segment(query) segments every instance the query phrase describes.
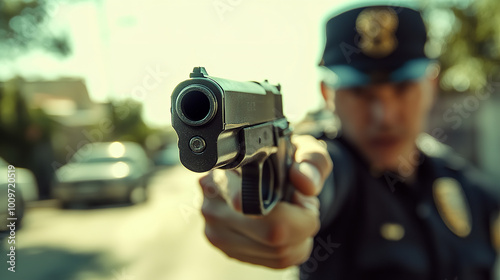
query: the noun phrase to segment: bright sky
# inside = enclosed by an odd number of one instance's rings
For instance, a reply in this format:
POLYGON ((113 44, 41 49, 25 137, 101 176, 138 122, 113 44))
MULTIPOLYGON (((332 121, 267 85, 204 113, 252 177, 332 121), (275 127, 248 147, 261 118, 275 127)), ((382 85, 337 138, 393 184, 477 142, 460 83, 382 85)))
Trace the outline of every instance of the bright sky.
POLYGON ((210 75, 239 80, 261 80, 268 79, 273 83, 281 83, 284 96, 285 114, 293 121, 297 121, 309 111, 322 106, 319 90, 319 78, 317 66, 324 42, 323 25, 331 11, 347 0, 191 0, 187 1, 161 0, 109 0, 105 1, 85 1, 69 4, 65 0, 52 8, 51 18, 55 32, 64 31, 70 34, 73 53, 70 57, 61 60, 39 52, 34 52, 20 59, 7 70, 0 70, 0 77, 10 76, 13 72, 28 78, 53 79, 63 76, 79 76, 85 78, 92 99, 99 102, 114 98, 132 97, 144 102, 144 118, 149 125, 164 125, 170 123, 170 95, 174 87, 187 77, 194 66, 204 66, 210 75))

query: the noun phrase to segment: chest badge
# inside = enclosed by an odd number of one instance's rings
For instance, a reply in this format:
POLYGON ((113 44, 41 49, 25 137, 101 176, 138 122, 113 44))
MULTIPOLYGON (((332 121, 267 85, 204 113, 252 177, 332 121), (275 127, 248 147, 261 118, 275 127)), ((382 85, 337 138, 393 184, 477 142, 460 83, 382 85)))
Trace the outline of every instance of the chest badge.
POLYGON ((390 8, 367 8, 359 14, 356 20, 356 30, 360 36, 360 40, 358 46, 365 55, 375 58, 382 58, 387 56, 393 52, 397 47, 398 43, 395 33, 397 29, 399 21, 396 12, 390 8))
POLYGON ((433 194, 436 206, 441 217, 448 228, 456 235, 463 238, 467 237, 471 231, 471 215, 469 206, 464 192, 459 182, 453 178, 443 177, 435 180, 433 184, 433 194))

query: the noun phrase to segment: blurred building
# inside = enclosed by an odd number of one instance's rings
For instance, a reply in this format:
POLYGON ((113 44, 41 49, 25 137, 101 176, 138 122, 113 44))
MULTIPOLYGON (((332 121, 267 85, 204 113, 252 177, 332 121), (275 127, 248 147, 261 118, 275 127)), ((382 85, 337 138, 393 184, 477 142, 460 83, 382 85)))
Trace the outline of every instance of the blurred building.
POLYGON ((100 104, 91 102, 87 89, 83 80, 78 78, 65 78, 54 80, 27 81, 21 78, 17 78, 0 83, 0 105, 2 113, 0 120, 0 128, 3 137, 0 152, 0 156, 10 163, 20 167, 30 168, 36 176, 41 199, 49 197, 49 191, 54 171, 66 162, 77 149, 86 143, 103 140, 104 134, 98 131, 94 130, 107 115, 109 104, 100 104))
POLYGON ((442 94, 437 100, 429 120, 428 133, 447 145, 451 146, 456 152, 468 160, 473 164, 483 170, 496 179, 500 181, 500 132, 498 120, 500 120, 500 88, 490 86, 480 92, 457 92, 442 94))
POLYGON ((82 141, 87 141, 92 142, 104 140, 104 134, 95 132, 92 132, 94 127, 98 127, 101 121, 109 116, 109 103, 96 103, 91 100, 86 86, 84 80, 77 78, 62 78, 57 80, 25 81, 21 86, 21 93, 26 100, 31 109, 41 109, 54 123, 54 128, 52 132, 52 146, 54 147, 56 155, 56 161, 63 163, 67 161, 68 157, 83 145, 82 141))
POLYGON ((106 109, 103 104, 95 103, 91 101, 85 84, 83 80, 79 78, 61 78, 61 79, 50 81, 26 81, 21 84, 21 92, 28 104, 33 108, 40 108, 54 120, 67 127, 92 125, 106 115, 106 109))

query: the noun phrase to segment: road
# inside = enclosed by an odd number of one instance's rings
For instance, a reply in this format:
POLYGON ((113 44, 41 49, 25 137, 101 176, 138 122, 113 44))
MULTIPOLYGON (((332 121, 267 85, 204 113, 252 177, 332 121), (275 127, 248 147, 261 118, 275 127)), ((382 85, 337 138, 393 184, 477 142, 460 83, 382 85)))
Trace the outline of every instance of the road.
POLYGON ((1 251, 0 279, 25 280, 126 280, 164 279, 187 280, 200 279, 204 280, 247 279, 292 280, 296 270, 273 270, 243 263, 229 258, 210 244, 203 234, 203 219, 199 210, 202 198, 197 182, 198 176, 179 166, 158 172, 151 182, 149 189, 150 199, 145 203, 133 206, 107 207, 95 209, 60 209, 57 204, 27 209, 22 229, 16 233, 16 273, 7 271, 5 243, 1 251))

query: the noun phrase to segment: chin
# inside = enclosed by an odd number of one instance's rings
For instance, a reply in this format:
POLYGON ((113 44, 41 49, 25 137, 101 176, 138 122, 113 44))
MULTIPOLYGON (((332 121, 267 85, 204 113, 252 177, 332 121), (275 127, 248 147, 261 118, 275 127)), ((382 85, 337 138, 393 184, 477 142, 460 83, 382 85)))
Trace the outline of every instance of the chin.
POLYGON ((401 163, 400 157, 401 153, 397 151, 378 151, 374 153, 373 152, 370 158, 370 162, 373 167, 381 171, 385 171, 389 170, 393 171, 397 171, 399 166, 401 163))

